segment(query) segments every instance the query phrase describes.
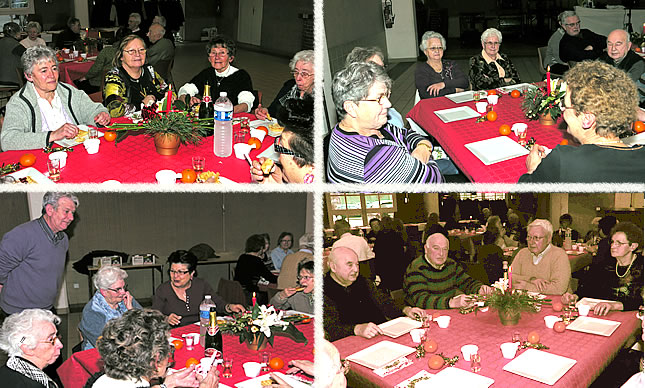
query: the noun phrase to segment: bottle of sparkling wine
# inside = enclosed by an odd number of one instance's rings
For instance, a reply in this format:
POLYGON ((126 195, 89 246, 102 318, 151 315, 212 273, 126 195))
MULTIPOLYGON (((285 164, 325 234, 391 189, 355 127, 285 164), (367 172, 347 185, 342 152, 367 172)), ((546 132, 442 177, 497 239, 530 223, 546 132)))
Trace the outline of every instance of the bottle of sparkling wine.
POLYGON ((223 345, 222 334, 218 327, 217 320, 216 311, 215 307, 211 307, 209 314, 209 323, 205 338, 205 345, 204 345, 206 357, 213 357, 216 359, 223 358, 223 345))

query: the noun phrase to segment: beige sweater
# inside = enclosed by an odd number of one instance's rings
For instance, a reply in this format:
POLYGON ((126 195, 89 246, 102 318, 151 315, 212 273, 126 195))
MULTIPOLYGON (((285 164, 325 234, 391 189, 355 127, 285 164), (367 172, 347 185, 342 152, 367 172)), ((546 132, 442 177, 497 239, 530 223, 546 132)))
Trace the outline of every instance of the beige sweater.
POLYGON ((544 294, 557 295, 563 295, 569 288, 569 284, 571 277, 571 269, 568 257, 565 251, 561 248, 551 245, 550 247, 538 265, 533 264, 532 256, 528 248, 523 248, 516 256, 512 263, 512 274, 513 288, 525 289, 529 291, 538 291, 537 287, 531 283, 523 283, 521 286, 518 281, 528 282, 533 278, 544 279, 548 281, 546 289, 542 291, 544 294))

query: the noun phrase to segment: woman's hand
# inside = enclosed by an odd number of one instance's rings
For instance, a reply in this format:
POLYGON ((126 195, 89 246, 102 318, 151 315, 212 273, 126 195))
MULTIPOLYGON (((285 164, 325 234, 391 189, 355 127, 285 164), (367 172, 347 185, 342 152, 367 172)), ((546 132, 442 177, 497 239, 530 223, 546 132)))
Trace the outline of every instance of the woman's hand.
POLYGON ((268 110, 260 105, 259 105, 254 112, 257 119, 262 120, 266 120, 267 118, 268 110))
POLYGON ((123 299, 125 305, 128 311, 133 309, 133 298, 129 291, 126 291, 126 292, 123 299))
POLYGON ((106 112, 102 112, 100 113, 94 117, 94 122, 101 125, 105 126, 109 124, 111 120, 110 114, 106 112))
POLYGON ((251 172, 252 178, 254 182, 261 183, 283 183, 282 170, 278 165, 274 165, 274 167, 269 175, 264 174, 261 168, 262 164, 267 158, 261 157, 260 158, 252 161, 251 172))
POLYGON ((51 133, 49 139, 51 142, 64 139, 71 139, 75 137, 78 133, 78 127, 70 123, 65 123, 59 128, 51 133))
POLYGON ((403 308, 403 313, 408 317, 414 320, 416 316, 421 316, 425 315, 425 311, 424 310, 417 307, 415 307, 407 306, 403 308))
POLYGON ((297 292, 297 289, 295 288, 286 288, 279 293, 281 299, 286 299, 293 295, 297 292))
POLYGON ((292 388, 291 386, 282 379, 272 372, 271 374, 270 372, 270 377, 277 382, 272 384, 268 387, 275 388, 292 388))
POLYGON ((546 150, 544 147, 537 144, 534 144, 531 148, 529 155, 527 155, 526 162, 527 173, 532 174, 537 168, 540 164, 543 158, 546 157, 546 150))
POLYGON ((199 383, 198 388, 217 388, 219 383, 219 373, 216 365, 212 365, 205 378, 198 374, 197 373, 196 378, 199 383))
POLYGON ((421 141, 417 146, 412 152, 411 155, 422 163, 426 165, 431 158, 431 153, 432 145, 427 141, 421 141))
POLYGON ((164 384, 169 388, 182 387, 193 387, 195 388, 200 386, 197 375, 195 371, 195 368, 192 364, 190 367, 182 369, 174 373, 167 375, 164 380, 164 384))
POLYGON ((293 374, 299 372, 297 371, 302 371, 306 374, 310 376, 314 376, 314 364, 312 361, 304 360, 291 360, 288 364, 292 366, 286 372, 286 374, 293 374))
POLYGON ((428 85, 427 92, 432 96, 437 96, 440 91, 441 90, 445 88, 445 84, 444 82, 441 82, 433 84, 429 86, 428 85))
POLYGON ((230 312, 234 312, 241 313, 245 312, 246 310, 244 306, 240 304, 228 304, 225 306, 225 310, 230 313, 230 312))
POLYGON ((155 96, 151 95, 147 95, 142 101, 142 102, 144 105, 145 106, 150 106, 155 103, 156 99, 155 96))
POLYGON ((179 324, 182 317, 174 313, 171 313, 166 319, 166 320, 171 326, 175 326, 179 324))
POLYGON ((565 292, 561 297, 561 301, 564 305, 568 305, 571 303, 576 303, 578 299, 578 297, 576 294, 568 293, 570 292, 565 292))

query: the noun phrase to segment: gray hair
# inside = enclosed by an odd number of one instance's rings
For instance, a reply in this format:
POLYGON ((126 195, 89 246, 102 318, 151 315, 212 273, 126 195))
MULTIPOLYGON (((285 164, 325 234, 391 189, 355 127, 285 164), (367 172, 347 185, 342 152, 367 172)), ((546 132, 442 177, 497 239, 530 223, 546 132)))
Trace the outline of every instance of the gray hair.
POLYGON ((337 374, 342 373, 341 371, 342 364, 339 352, 333 344, 323 338, 321 341, 317 341, 316 345, 319 351, 316 352, 315 361, 320 370, 324 370, 328 372, 317 376, 316 377, 316 387, 331 387, 337 374))
POLYGON ((120 280, 125 280, 128 276, 127 272, 116 266, 108 265, 103 265, 99 270, 93 277, 93 283, 96 289, 100 289, 104 290, 109 288, 111 285, 120 280))
POLYGON ((20 27, 17 23, 13 22, 8 22, 3 25, 3 33, 4 35, 8 35, 13 37, 17 37, 19 35, 20 31, 20 27))
POLYGON ((564 25, 567 18, 571 17, 578 16, 575 11, 567 10, 568 11, 564 11, 558 15, 558 21, 560 25, 564 25))
POLYGON ((26 24, 25 30, 28 31, 31 29, 36 29, 39 34, 42 30, 40 24, 36 21, 32 21, 26 24))
POLYGON ((499 41, 500 45, 502 42, 502 33, 498 30, 494 28, 489 28, 482 33, 481 38, 481 42, 484 43, 489 36, 493 35, 497 37, 499 41))
MULTIPOLYGON (((428 47, 427 45, 427 41, 432 38, 440 39, 442 47, 445 51, 446 47, 446 41, 445 39, 440 33, 432 31, 426 31, 423 35, 421 40, 420 49, 425 52, 425 51, 428 47)), ((501 37, 500 40, 501 42, 501 37)))
POLYGON ((310 63, 314 66, 314 51, 312 50, 303 50, 296 53, 289 63, 289 66, 292 71, 295 70, 295 67, 298 61, 302 61, 305 62, 310 63))
POLYGON ((371 62, 359 62, 350 64, 336 74, 333 81, 332 90, 333 99, 335 103, 337 114, 341 121, 347 113, 344 108, 344 102, 349 101, 357 102, 367 97, 370 89, 375 83, 379 82, 384 84, 389 92, 392 86, 392 80, 387 74, 384 68, 371 62))
POLYGON ((312 233, 307 233, 303 235, 302 235, 299 240, 299 247, 302 249, 313 249, 314 245, 314 237, 312 233))
POLYGON ((43 62, 51 61, 58 65, 58 61, 54 50, 46 46, 35 46, 27 49, 23 54, 21 58, 22 65, 25 74, 30 75, 32 74, 34 66, 43 62))
POLYGON ((152 20, 157 19, 157 23, 161 25, 165 28, 167 23, 167 21, 165 17, 161 15, 156 15, 152 20))
POLYGON ((131 13, 128 18, 133 18, 139 23, 141 23, 142 19, 141 15, 138 13, 131 13))
POLYGON ((19 313, 13 314, 6 318, 0 330, 0 348, 10 356, 21 356, 23 353, 20 346, 25 345, 31 349, 35 349, 40 339, 36 337, 41 333, 34 332, 34 324, 41 321, 50 322, 55 325, 60 324, 61 319, 48 310, 40 309, 27 309, 19 313))
MULTIPOLYGON (((55 210, 58 209, 59 203, 60 198, 68 198, 73 201, 76 207, 80 206, 79 205, 79 201, 77 197, 73 194, 68 192, 47 192, 43 197, 43 204, 42 211, 45 215, 46 205, 52 205, 55 210)), ((43 47, 38 46, 33 48, 41 48, 43 47)), ((29 51, 31 48, 26 50, 29 51)))
POLYGON ((160 27, 162 38, 166 31, 165 28, 162 24, 158 23, 152 23, 149 28, 156 25, 160 27))
POLYGON ((371 58, 375 56, 379 57, 384 64, 385 62, 385 57, 381 49, 375 46, 370 47, 356 47, 347 55, 346 60, 346 66, 352 63, 357 62, 367 62, 371 58))
POLYGON ((542 227, 547 233, 549 242, 551 240, 553 233, 553 227, 551 223, 551 222, 545 219, 535 219, 534 221, 530 223, 527 227, 527 232, 530 227, 542 227))

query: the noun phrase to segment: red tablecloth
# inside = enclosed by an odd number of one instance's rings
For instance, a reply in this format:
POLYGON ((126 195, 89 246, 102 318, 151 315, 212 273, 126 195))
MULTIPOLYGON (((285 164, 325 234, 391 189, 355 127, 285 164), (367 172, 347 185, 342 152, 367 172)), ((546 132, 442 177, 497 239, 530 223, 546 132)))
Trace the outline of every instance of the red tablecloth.
MULTIPOLYGON (((558 125, 550 126, 541 125, 536 121, 528 121, 520 107, 522 99, 505 96, 501 97, 495 107, 498 117, 496 121, 476 123, 474 118, 450 123, 443 123, 433 111, 461 106, 468 106, 475 110, 474 102, 457 104, 444 97, 420 100, 406 116, 413 120, 429 134, 435 138, 453 161, 472 182, 479 183, 516 183, 521 175, 526 173, 525 156, 519 157, 487 166, 466 148, 466 144, 499 136, 499 127, 503 124, 510 125, 521 121, 528 124, 527 139, 534 137, 539 144, 544 145, 552 149, 566 137, 572 145, 575 140, 563 129, 557 129, 563 125, 563 119, 558 120, 558 125)), ((511 132, 510 138, 517 140, 516 136, 511 132)))
MULTIPOLYGON (((169 156, 159 155, 156 151, 152 138, 144 135, 129 136, 116 145, 112 142, 107 142, 102 136, 99 153, 93 155, 89 155, 82 144, 75 146, 74 151, 68 153, 67 163, 61 174, 60 183, 99 183, 109 180, 116 180, 122 183, 156 183, 155 173, 163 169, 169 169, 179 173, 184 169, 192 167, 192 157, 198 155, 204 156, 206 160, 205 170, 218 172, 224 177, 236 182, 246 183, 251 181, 250 168, 246 160, 237 159, 234 154, 226 158, 216 157, 213 152, 213 136, 206 137, 200 146, 180 145, 177 155, 169 156)), ((43 173, 47 173, 46 164, 48 155, 41 150, 29 151, 7 151, 0 154, 0 165, 18 162, 21 155, 27 152, 33 153, 37 158, 34 168, 43 173)), ((252 159, 272 145, 275 138, 270 136, 266 136, 260 149, 251 151, 250 155, 252 159)), ((250 117, 252 121, 256 116, 249 114, 241 114, 234 117, 243 116, 250 117)), ((239 128, 239 124, 235 124, 234 131, 239 128)))
MULTIPOLYGON (((548 352, 577 360, 577 363, 553 386, 570 388, 577 387, 587 387, 613 359, 628 338, 637 331, 641 323, 634 312, 612 312, 604 318, 622 323, 610 337, 600 336, 567 330, 563 333, 557 333, 545 326, 543 317, 547 315, 560 315, 552 310, 550 306, 544 306, 541 312, 533 314, 523 313, 518 325, 514 326, 502 326, 497 313, 494 309, 484 313, 462 315, 456 310, 441 310, 441 315, 452 316, 449 328, 441 329, 434 323, 431 328, 431 336, 438 344, 438 352, 448 357, 459 355, 460 359, 454 367, 470 371, 470 363, 464 360, 460 350, 462 345, 475 344, 479 347, 482 368, 479 374, 494 379, 495 383, 491 387, 545 387, 548 385, 502 370, 510 360, 503 358, 499 345, 505 342, 511 342, 513 332, 519 332, 524 342, 529 332, 536 331, 540 336, 540 342, 549 347, 548 352)), ((368 381, 382 387, 391 387, 411 377, 423 369, 433 374, 438 372, 427 368, 428 354, 418 360, 413 353, 407 357, 413 364, 388 376, 381 378, 369 369, 352 362, 351 367, 352 374, 359 380, 368 381)), ((384 336, 368 339, 352 336, 333 342, 343 358, 383 340, 393 341, 411 347, 416 347, 408 333, 395 339, 384 336)), ((518 350, 518 356, 525 350, 518 350)))
POLYGON ((74 86, 73 81, 82 77, 87 73, 94 63, 94 60, 88 60, 83 62, 72 61, 68 62, 63 62, 59 63, 58 67, 59 73, 59 82, 63 82, 74 86))
MULTIPOLYGON (((82 388, 89 377, 103 369, 99 353, 96 349, 92 349, 75 353, 59 367, 57 371, 65 388, 82 388)), ((307 345, 300 343, 296 343, 288 337, 279 336, 275 338, 273 348, 269 344, 265 351, 271 352, 271 357, 280 357, 285 361, 285 367, 278 371, 283 373, 289 368, 286 363, 294 359, 301 359, 313 361, 314 357, 313 351, 314 345, 314 323, 305 324, 296 326, 305 336, 309 340, 307 345)), ((249 361, 258 361, 259 353, 248 349, 245 344, 240 344, 238 337, 230 334, 223 334, 223 340, 224 352, 226 356, 230 356, 234 359, 233 370, 233 378, 220 378, 220 382, 229 386, 248 379, 244 373, 242 363, 249 361)), ((204 349, 198 343, 190 352, 184 347, 176 351, 174 355, 176 369, 181 369, 188 358, 193 357, 199 360, 204 356, 204 349)), ((199 332, 199 327, 194 324, 193 324, 171 330, 172 337, 181 338, 182 334, 199 332)), ((218 367, 221 376, 222 366, 218 367)), ((262 375, 270 372, 261 372, 262 375)))

